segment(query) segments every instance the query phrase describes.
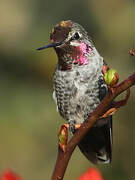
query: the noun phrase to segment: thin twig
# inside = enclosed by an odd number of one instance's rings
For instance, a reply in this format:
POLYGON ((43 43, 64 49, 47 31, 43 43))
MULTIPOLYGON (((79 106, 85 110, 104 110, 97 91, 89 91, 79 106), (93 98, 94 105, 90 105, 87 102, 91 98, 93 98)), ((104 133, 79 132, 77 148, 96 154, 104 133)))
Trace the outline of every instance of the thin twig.
POLYGON ((66 148, 64 152, 59 148, 58 149, 58 154, 56 163, 52 176, 51 180, 62 180, 64 176, 68 163, 72 154, 76 146, 79 142, 84 136, 96 121, 97 120, 108 110, 110 105, 114 99, 115 98, 124 91, 131 87, 131 86, 135 85, 135 73, 128 78, 115 87, 112 94, 112 91, 109 91, 106 96, 96 109, 93 112, 86 123, 85 121, 68 143, 66 148))

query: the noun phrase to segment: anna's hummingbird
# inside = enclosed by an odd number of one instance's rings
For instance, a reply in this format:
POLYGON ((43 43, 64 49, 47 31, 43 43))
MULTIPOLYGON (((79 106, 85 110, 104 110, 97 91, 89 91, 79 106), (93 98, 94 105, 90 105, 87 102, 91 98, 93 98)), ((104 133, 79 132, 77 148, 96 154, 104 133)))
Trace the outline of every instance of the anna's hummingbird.
MULTIPOLYGON (((60 115, 66 120, 67 120, 70 126, 70 130, 74 133, 75 131, 74 124, 80 124, 87 120, 90 115, 93 111, 99 104, 106 94, 108 90, 107 85, 104 80, 104 76, 102 72, 105 62, 96 49, 91 39, 86 32, 82 26, 70 20, 66 21, 63 21, 55 26, 51 31, 50 36, 51 44, 42 47, 37 50, 39 50, 51 47, 55 47, 54 48, 58 57, 58 63, 54 75, 54 91, 53 96, 57 105, 60 115)), ((78 145, 83 154, 94 164, 103 163, 107 163, 111 162, 112 148, 112 121, 111 116, 106 117, 108 118, 103 118, 99 121, 94 124, 94 125, 83 138, 78 145)))

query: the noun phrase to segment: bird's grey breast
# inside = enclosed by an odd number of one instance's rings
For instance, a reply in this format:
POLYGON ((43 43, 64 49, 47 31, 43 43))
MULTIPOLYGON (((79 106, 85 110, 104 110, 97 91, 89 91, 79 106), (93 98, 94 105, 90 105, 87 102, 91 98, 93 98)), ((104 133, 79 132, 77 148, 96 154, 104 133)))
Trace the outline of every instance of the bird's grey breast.
POLYGON ((103 76, 102 75, 101 71, 102 63, 99 67, 95 65, 92 66, 92 64, 85 66, 81 66, 75 67, 71 70, 66 71, 62 71, 57 67, 55 72, 54 75, 54 92, 53 96, 56 102, 59 111, 62 117, 68 121, 73 120, 77 123, 81 123, 88 118, 89 114, 95 109, 100 102, 99 95, 99 90, 98 83, 99 77, 103 76))

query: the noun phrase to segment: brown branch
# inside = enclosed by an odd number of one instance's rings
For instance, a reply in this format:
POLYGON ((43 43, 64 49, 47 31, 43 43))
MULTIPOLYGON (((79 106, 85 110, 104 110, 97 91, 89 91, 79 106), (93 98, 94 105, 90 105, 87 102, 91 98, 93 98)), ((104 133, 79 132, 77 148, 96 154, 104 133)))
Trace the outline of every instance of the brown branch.
POLYGON ((67 145, 66 148, 64 152, 59 148, 58 149, 58 154, 56 163, 53 174, 51 180, 62 180, 64 176, 68 163, 73 152, 76 146, 79 142, 92 126, 99 118, 101 116, 109 109, 109 107, 113 100, 115 98, 124 91, 131 87, 131 86, 135 85, 135 73, 128 78, 115 87, 112 94, 112 91, 109 91, 106 96, 96 109, 93 112, 86 123, 85 121, 80 128, 78 130, 73 136, 67 145))

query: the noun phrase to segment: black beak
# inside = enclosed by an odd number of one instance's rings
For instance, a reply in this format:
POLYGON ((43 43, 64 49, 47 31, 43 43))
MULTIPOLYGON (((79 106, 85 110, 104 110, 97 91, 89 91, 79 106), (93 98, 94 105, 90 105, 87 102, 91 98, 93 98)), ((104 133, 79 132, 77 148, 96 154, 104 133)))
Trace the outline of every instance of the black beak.
POLYGON ((62 42, 53 42, 53 43, 46 45, 37 49, 38 50, 42 50, 47 48, 54 47, 58 46, 62 44, 62 42))

